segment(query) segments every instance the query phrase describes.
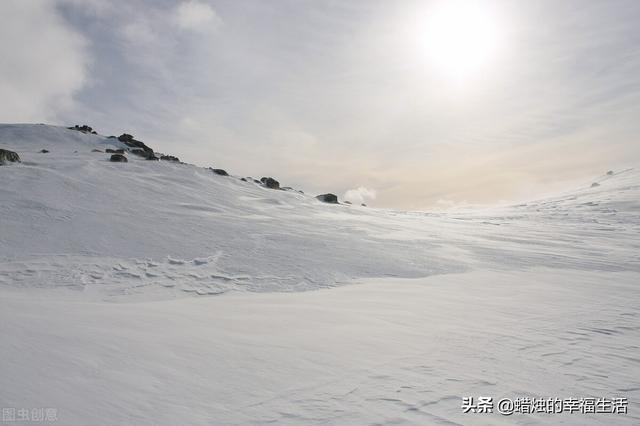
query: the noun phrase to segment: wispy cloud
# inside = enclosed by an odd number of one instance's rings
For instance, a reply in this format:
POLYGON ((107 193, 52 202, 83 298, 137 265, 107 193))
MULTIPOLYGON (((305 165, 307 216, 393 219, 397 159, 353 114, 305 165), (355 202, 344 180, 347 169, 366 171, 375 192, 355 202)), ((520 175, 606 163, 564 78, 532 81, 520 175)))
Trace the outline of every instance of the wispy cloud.
POLYGON ((572 179, 581 179, 624 162, 639 161, 640 105, 640 4, 633 0, 600 1, 582 0, 523 2, 488 0, 509 25, 505 30, 508 39, 499 59, 464 88, 452 88, 424 62, 417 37, 424 9, 432 2, 404 1, 283 2, 204 0, 165 1, 145 0, 3 0, 0 9, 4 22, 0 28, 2 57, 0 64, 0 121, 86 121, 106 134, 127 131, 161 149, 202 165, 215 164, 244 175, 272 174, 284 183, 311 191, 342 193, 361 187, 376 189, 375 205, 424 209, 440 200, 475 203, 530 196, 572 179))
POLYGON ((0 16, 4 17, 0 30, 0 115, 0 120, 5 122, 18 121, 24 122, 35 121, 57 120, 67 111, 71 110, 74 104, 74 95, 88 82, 89 50, 89 42, 80 32, 69 27, 59 14, 54 3, 35 0, 5 0, 0 3, 0 16))
POLYGON ((214 28, 221 24, 221 20, 211 5, 197 0, 191 0, 182 2, 176 7, 175 16, 176 21, 179 27, 187 29, 202 29, 206 27, 214 28))
POLYGON ((344 195, 344 199, 353 203, 365 203, 371 200, 375 200, 377 195, 375 190, 364 187, 360 187, 346 191, 344 195))

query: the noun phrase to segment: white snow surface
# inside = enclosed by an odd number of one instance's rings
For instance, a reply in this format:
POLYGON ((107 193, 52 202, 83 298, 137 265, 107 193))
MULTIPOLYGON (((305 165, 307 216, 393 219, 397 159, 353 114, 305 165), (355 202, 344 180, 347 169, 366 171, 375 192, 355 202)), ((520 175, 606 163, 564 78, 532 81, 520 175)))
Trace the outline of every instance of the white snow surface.
POLYGON ((18 152, 23 162, 0 167, 0 408, 56 407, 59 424, 85 425, 102 424, 170 425, 181 424, 640 424, 640 170, 614 170, 565 193, 524 204, 453 213, 405 212, 321 203, 310 194, 272 190, 235 176, 223 177, 195 165, 147 161, 128 153, 129 163, 110 163, 108 154, 91 150, 123 146, 116 140, 49 125, 0 125, 0 147, 18 152), (461 408, 463 396, 522 397, 627 397, 629 414, 464 414, 461 408))

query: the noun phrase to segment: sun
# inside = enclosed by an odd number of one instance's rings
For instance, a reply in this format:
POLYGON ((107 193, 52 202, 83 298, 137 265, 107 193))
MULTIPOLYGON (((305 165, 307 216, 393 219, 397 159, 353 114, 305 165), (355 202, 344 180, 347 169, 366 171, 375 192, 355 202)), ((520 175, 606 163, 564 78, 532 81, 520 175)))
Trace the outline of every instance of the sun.
POLYGON ((479 74, 493 62, 501 49, 504 41, 503 29, 498 14, 486 3, 478 1, 467 1, 447 0, 436 4, 427 13, 421 37, 427 60, 433 67, 445 77, 458 82, 464 81, 479 74))

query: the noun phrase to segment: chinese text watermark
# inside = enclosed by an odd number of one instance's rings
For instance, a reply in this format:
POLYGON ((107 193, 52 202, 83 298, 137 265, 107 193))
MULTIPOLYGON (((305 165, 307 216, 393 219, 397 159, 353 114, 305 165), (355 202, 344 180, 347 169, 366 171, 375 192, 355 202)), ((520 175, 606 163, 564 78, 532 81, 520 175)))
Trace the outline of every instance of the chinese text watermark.
POLYGON ((1 422, 56 422, 58 419, 58 412, 57 408, 41 407, 30 408, 18 407, 2 407, 2 411, 0 419, 1 422))
POLYGON ((533 398, 525 397, 512 399, 504 398, 495 401, 493 397, 478 396, 480 397, 463 397, 462 406, 463 413, 497 413, 507 416, 515 414, 534 414, 538 413, 553 414, 567 413, 572 414, 627 414, 628 404, 628 399, 624 397, 607 398, 603 397, 565 398, 533 398))

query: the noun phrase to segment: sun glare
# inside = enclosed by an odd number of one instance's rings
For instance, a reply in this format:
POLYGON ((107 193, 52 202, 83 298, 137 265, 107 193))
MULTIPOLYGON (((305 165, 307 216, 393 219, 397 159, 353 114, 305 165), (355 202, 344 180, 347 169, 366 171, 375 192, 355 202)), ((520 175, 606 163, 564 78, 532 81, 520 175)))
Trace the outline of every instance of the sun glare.
POLYGON ((489 66, 495 58, 503 42, 502 28, 497 15, 487 4, 477 1, 459 1, 451 0, 438 3, 428 12, 422 37, 422 41, 430 64, 447 78, 459 82, 464 81, 478 74, 489 66))

